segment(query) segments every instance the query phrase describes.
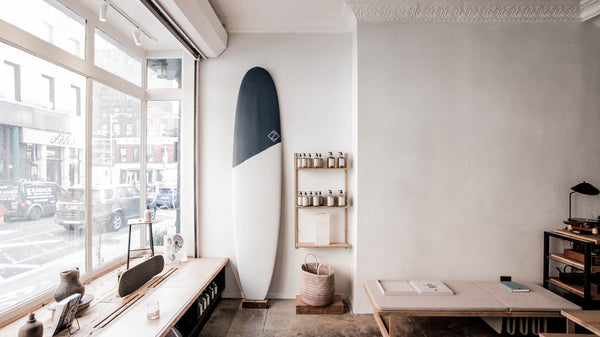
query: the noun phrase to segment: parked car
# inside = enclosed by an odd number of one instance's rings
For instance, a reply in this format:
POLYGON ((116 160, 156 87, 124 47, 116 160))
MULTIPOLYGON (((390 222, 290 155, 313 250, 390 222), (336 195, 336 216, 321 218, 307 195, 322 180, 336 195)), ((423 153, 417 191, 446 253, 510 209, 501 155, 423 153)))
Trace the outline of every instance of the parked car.
MULTIPOLYGON (((113 231, 117 231, 124 227, 129 219, 142 217, 140 210, 140 193, 138 188, 128 185, 120 185, 116 186, 100 186, 92 188, 92 222, 94 225, 98 224, 102 230, 113 231)), ((55 222, 70 231, 83 227, 85 220, 85 195, 83 187, 73 187, 68 189, 64 192, 62 197, 57 203, 55 218, 55 222)), ((156 207, 153 200, 147 200, 146 204, 152 210, 152 219, 154 220, 156 211, 156 207)))
POLYGON ((156 199, 156 206, 162 208, 175 208, 179 206, 177 195, 177 188, 167 187, 160 187, 156 199))
POLYGON ((0 203, 7 211, 4 217, 5 222, 15 218, 28 218, 33 220, 37 220, 43 216, 48 216, 55 213, 57 200, 60 198, 64 189, 56 183, 52 182, 28 181, 21 181, 17 182, 10 182, 0 183, 0 203))

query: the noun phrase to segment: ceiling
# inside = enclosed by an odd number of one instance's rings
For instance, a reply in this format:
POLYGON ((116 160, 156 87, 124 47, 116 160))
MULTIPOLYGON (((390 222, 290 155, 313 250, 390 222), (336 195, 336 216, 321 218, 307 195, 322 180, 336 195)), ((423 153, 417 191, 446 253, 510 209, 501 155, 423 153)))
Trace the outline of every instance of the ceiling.
POLYGON ((346 0, 208 0, 229 33, 262 32, 347 32, 353 28, 355 20, 364 21, 412 21, 435 22, 536 22, 559 21, 586 21, 600 14, 600 0, 346 0))
MULTIPOLYGON (((446 22, 538 22, 561 21, 595 21, 599 25, 600 0, 191 0, 200 4, 208 2, 229 33, 334 33, 349 32, 353 30, 357 21, 446 22)), ((181 45, 139 1, 123 0, 109 0, 121 9, 154 38, 153 40, 142 35, 142 49, 147 51, 158 50, 174 50, 181 49, 181 45)), ((132 40, 132 32, 136 28, 113 8, 109 8, 107 15, 107 22, 98 24, 120 31, 123 40, 132 40)), ((104 0, 59 0, 65 3, 75 3, 89 11, 89 15, 97 17, 100 6, 104 0)))

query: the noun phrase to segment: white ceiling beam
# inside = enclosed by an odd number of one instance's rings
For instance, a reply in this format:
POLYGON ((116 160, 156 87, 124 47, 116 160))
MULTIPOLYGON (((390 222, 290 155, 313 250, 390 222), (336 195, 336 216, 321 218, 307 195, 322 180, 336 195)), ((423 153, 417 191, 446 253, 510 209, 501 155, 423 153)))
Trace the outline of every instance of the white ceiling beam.
POLYGON ((199 48, 206 57, 217 57, 226 49, 227 45, 228 34, 209 3, 208 0, 159 0, 160 5, 167 11, 169 15, 199 48))

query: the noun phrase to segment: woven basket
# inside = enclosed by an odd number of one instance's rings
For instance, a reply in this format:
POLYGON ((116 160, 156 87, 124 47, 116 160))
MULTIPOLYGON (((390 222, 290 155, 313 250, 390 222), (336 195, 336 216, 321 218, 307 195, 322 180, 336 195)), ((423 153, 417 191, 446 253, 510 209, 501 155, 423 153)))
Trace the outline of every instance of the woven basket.
POLYGON ((311 306, 327 306, 333 303, 335 292, 335 287, 334 272, 331 266, 324 264, 319 264, 317 258, 314 254, 310 253, 305 256, 304 263, 301 268, 300 283, 300 294, 303 302, 311 306), (308 263, 306 262, 308 256, 313 256, 316 262, 308 263))

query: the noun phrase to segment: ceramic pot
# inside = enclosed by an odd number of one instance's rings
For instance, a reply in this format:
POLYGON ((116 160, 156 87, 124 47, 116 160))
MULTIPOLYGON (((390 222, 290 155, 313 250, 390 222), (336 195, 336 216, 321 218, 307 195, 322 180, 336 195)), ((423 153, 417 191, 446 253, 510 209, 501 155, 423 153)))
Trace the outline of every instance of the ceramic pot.
POLYGON ((83 297, 85 290, 83 283, 79 279, 79 270, 80 269, 76 268, 71 270, 67 270, 60 273, 61 280, 55 291, 54 299, 58 302, 78 292, 83 297))
POLYGON ((18 337, 43 337, 43 326, 42 322, 38 322, 35 317, 35 313, 29 313, 28 319, 26 323, 20 328, 18 333, 18 337))

